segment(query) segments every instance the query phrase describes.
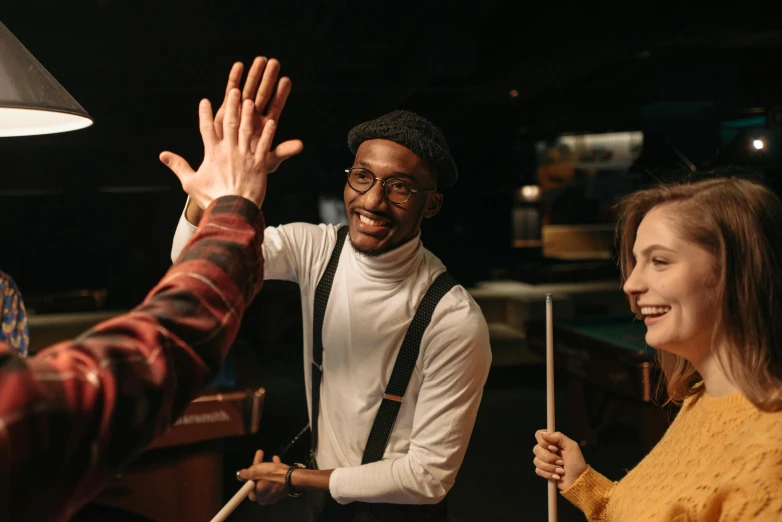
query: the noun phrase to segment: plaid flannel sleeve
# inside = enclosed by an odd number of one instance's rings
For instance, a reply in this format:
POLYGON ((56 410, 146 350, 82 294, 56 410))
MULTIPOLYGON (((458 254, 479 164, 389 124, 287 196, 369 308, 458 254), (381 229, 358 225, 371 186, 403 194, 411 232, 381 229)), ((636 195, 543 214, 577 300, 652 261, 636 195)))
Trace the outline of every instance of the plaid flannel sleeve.
POLYGON ((125 465, 155 438, 167 430, 197 393, 215 376, 237 332, 245 308, 260 289, 263 279, 262 247, 264 224, 262 213, 251 202, 239 197, 224 197, 214 201, 206 211, 200 227, 166 275, 139 306, 127 314, 105 321, 73 340, 61 342, 26 360, 6 345, 0 345, 0 521, 67 521, 125 465))

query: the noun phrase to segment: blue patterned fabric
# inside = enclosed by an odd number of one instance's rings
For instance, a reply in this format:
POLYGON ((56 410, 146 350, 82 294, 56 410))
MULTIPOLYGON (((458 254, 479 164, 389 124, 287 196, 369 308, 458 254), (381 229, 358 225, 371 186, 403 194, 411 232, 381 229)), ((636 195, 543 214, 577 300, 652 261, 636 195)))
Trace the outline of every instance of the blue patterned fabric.
POLYGON ((5 342, 25 356, 27 355, 29 344, 29 334, 26 311, 21 294, 12 278, 0 270, 0 295, 2 298, 2 327, 0 330, 0 341, 5 342))

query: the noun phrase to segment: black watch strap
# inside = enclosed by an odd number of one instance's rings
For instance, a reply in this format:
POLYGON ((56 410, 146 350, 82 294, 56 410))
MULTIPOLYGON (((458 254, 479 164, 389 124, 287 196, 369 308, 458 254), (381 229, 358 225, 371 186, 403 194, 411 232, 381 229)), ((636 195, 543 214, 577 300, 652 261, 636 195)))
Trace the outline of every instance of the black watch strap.
POLYGON ((295 469, 304 469, 307 467, 299 463, 295 463, 291 465, 286 473, 285 480, 285 485, 288 492, 289 497, 293 497, 293 498, 301 496, 303 492, 298 492, 294 490, 290 482, 291 476, 295 469))

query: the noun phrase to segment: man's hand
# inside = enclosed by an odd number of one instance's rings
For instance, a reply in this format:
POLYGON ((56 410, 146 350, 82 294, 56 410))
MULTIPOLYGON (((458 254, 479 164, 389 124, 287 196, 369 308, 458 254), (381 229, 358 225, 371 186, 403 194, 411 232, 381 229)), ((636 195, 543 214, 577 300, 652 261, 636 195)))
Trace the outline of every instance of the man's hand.
MULTIPOLYGON (((278 122, 292 88, 291 80, 287 77, 282 77, 277 81, 280 70, 280 63, 275 59, 268 60, 262 57, 256 57, 248 73, 242 92, 242 102, 249 100, 253 101, 253 126, 254 132, 251 139, 251 150, 255 150, 261 136, 261 132, 267 121, 272 120, 278 122)), ((303 142, 299 140, 289 140, 279 144, 267 157, 267 173, 275 172, 282 162, 300 153, 303 149, 303 142)), ((216 113, 215 120, 215 132, 220 137, 226 112, 229 93, 234 89, 239 88, 244 66, 241 62, 236 62, 233 66, 229 74, 223 103, 216 113)))
MULTIPOLYGON (((285 477, 291 466, 281 463, 279 456, 274 456, 271 462, 263 463, 263 451, 259 450, 256 454, 252 467, 238 471, 236 476, 241 480, 252 480, 256 482, 256 487, 254 492, 248 495, 250 499, 261 504, 273 504, 290 493, 285 486, 285 477)), ((330 478, 334 470, 315 470, 297 468, 290 474, 290 485, 296 492, 311 491, 329 492, 330 478)))
POLYGON ((194 172, 186 160, 179 156, 170 152, 161 153, 160 158, 178 177, 184 189, 201 208, 206 208, 213 200, 222 196, 233 195, 244 197, 261 207, 265 198, 270 150, 275 130, 275 121, 269 119, 265 122, 254 152, 251 146, 252 136, 256 133, 253 127, 254 117, 254 107, 251 101, 247 100, 242 104, 240 113, 240 92, 233 88, 227 95, 226 109, 220 137, 215 131, 215 124, 210 103, 206 100, 202 100, 199 106, 200 129, 204 145, 204 159, 198 170, 194 172))
MULTIPOLYGON (((262 131, 268 121, 278 122, 292 88, 291 80, 285 76, 277 80, 281 66, 277 60, 256 57, 248 73, 242 92, 242 101, 249 100, 253 102, 253 132, 250 142, 250 150, 255 151, 258 145, 262 131)), ((223 102, 215 116, 215 134, 221 139, 229 100, 229 93, 239 88, 244 68, 240 61, 232 66, 227 83, 223 102)), ((280 144, 267 155, 266 162, 267 173, 275 172, 282 162, 300 153, 303 149, 302 140, 288 140, 280 144)), ((203 207, 191 201, 186 210, 186 218, 189 222, 198 225, 203 214, 203 207)))
POLYGON ((242 480, 254 480, 256 485, 255 490, 248 495, 249 499, 262 505, 273 504, 288 496, 288 492, 285 485, 285 479, 289 466, 281 463, 279 456, 272 456, 272 462, 263 463, 264 451, 258 450, 255 455, 252 467, 240 471, 236 476, 242 480))

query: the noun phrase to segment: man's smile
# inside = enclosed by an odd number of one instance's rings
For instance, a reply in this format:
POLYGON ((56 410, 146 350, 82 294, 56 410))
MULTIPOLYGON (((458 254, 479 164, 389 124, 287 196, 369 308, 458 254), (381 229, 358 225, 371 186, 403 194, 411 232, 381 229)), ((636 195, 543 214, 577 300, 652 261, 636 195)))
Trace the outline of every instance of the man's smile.
POLYGON ((353 214, 356 220, 356 227, 359 232, 372 236, 382 236, 387 234, 391 229, 393 225, 392 221, 362 210, 354 210, 353 214))

